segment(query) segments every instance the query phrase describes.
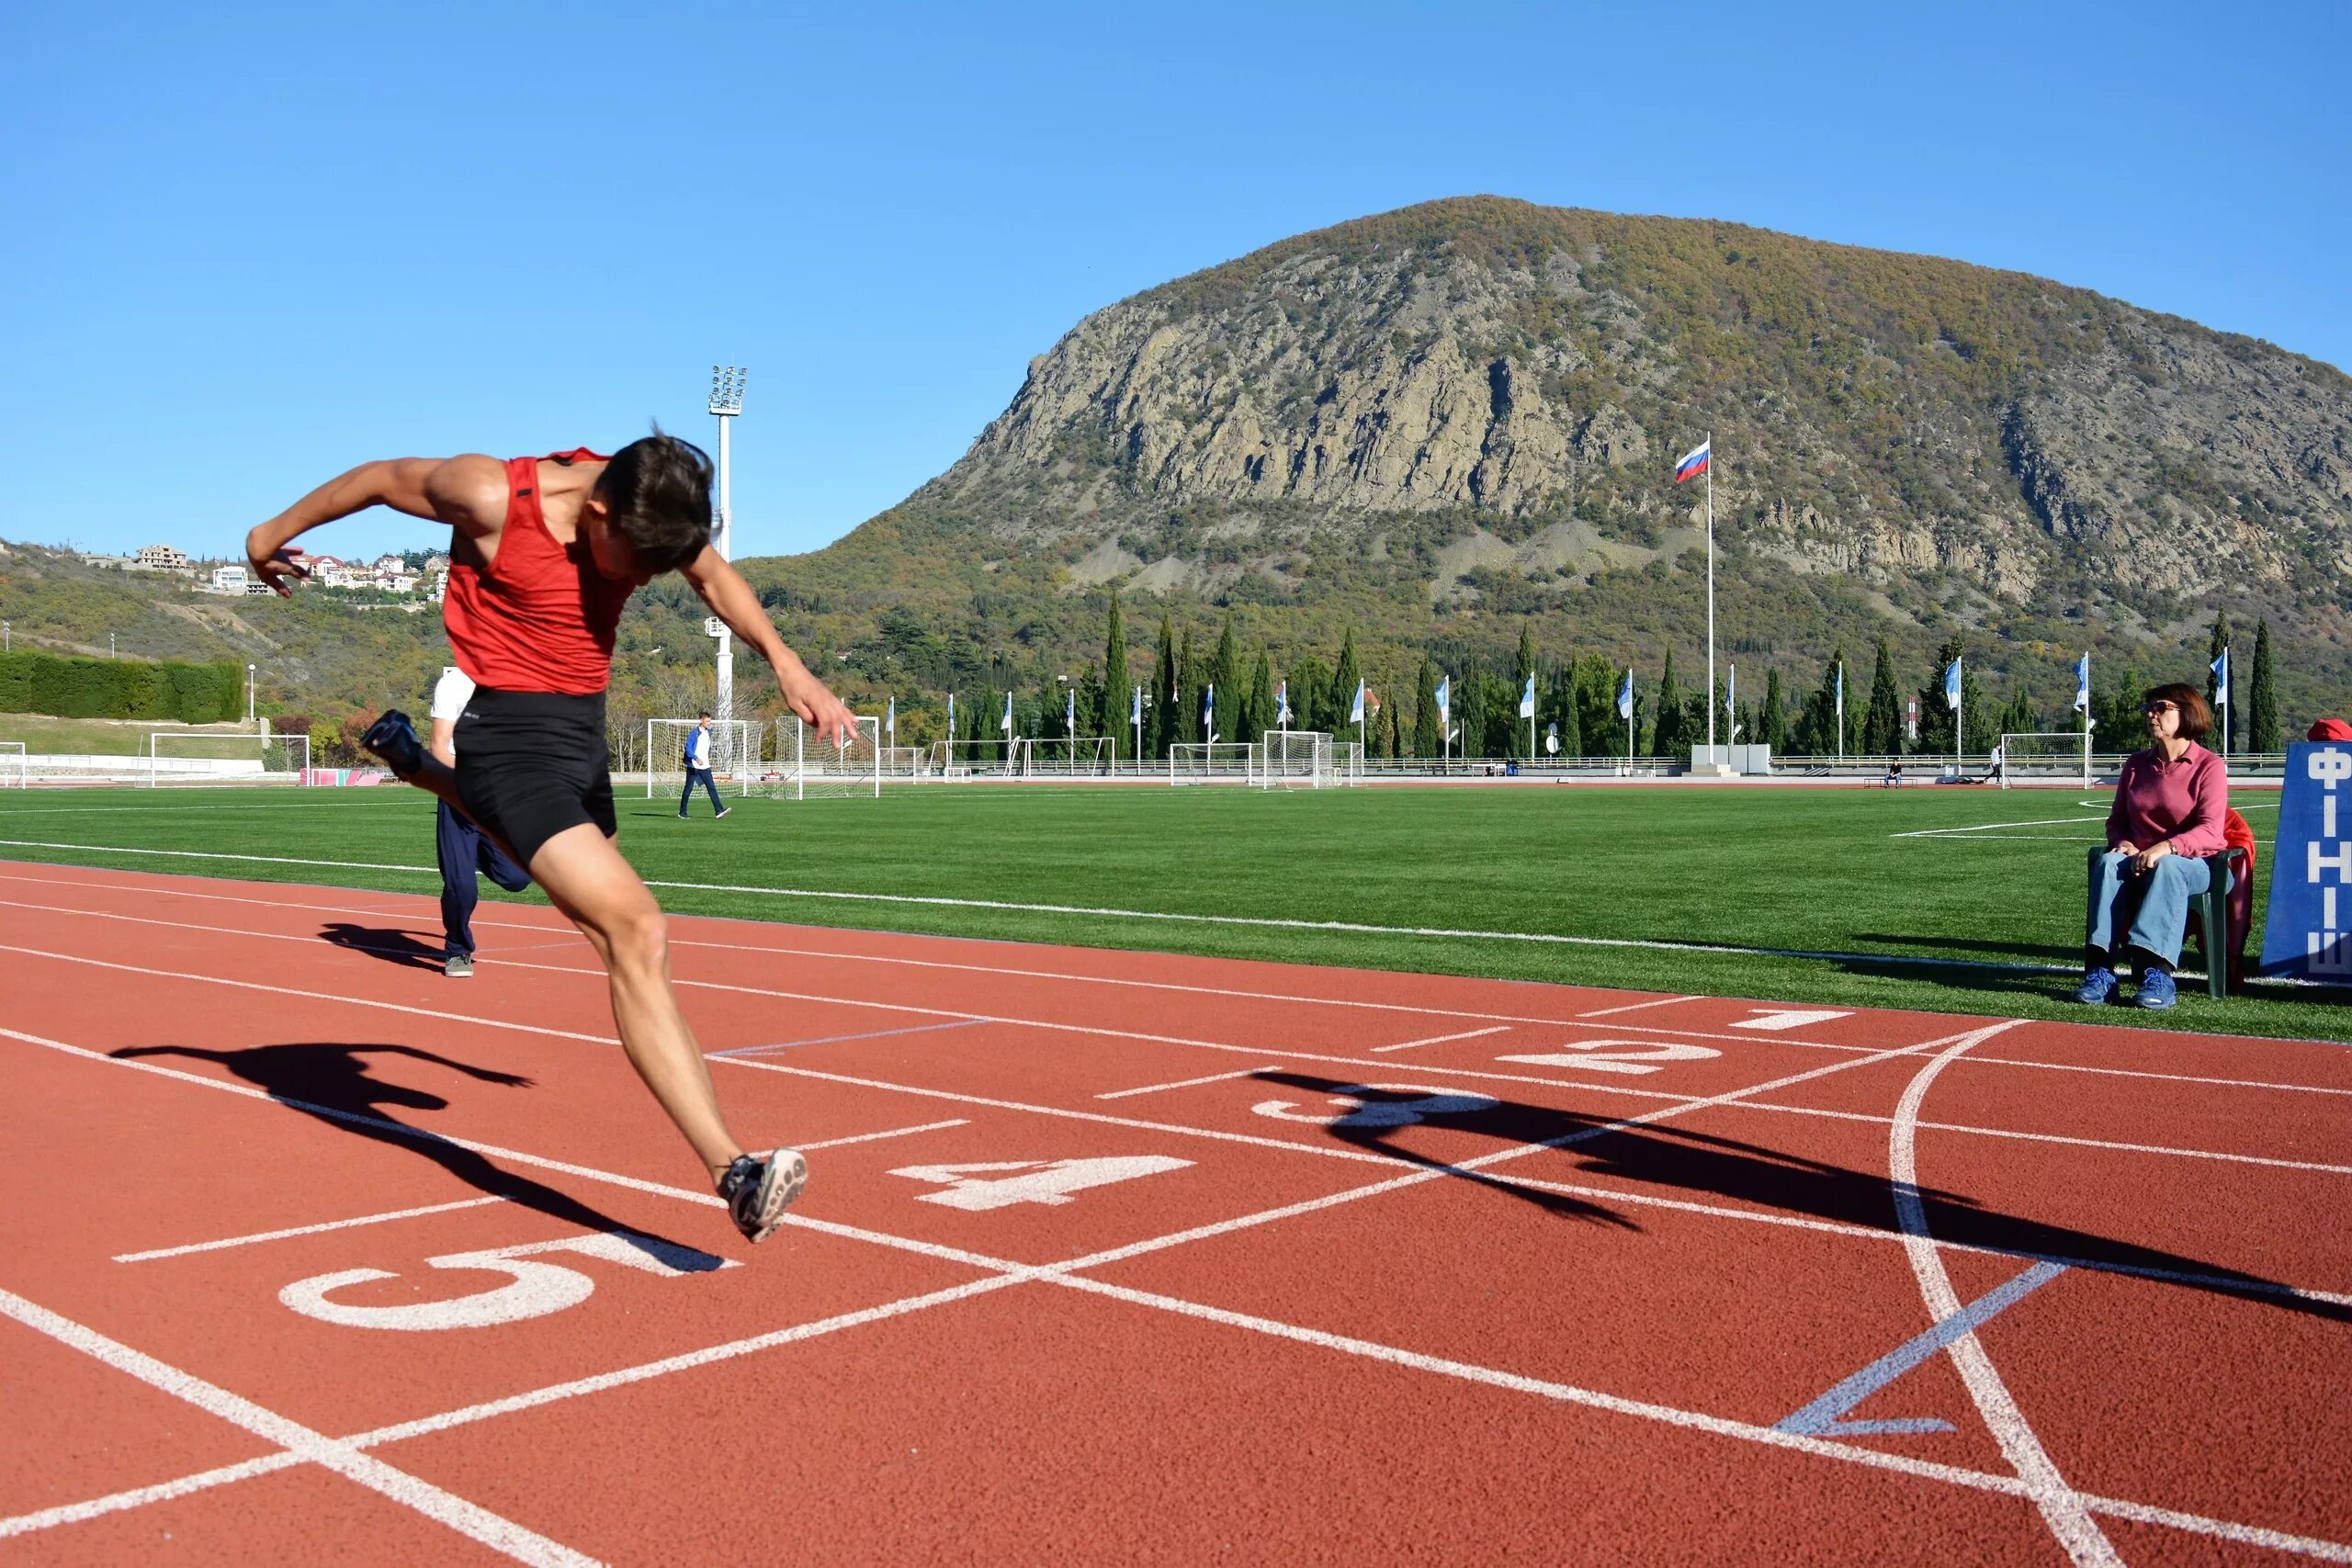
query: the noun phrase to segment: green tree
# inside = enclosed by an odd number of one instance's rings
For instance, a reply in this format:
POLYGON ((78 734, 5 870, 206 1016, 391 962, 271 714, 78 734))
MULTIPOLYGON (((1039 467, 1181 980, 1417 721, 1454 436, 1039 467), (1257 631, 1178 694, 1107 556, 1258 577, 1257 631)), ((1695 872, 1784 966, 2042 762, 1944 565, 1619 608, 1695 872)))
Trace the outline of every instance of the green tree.
POLYGON ((1214 685, 1216 694, 1216 726, 1218 739, 1236 742, 1250 738, 1238 728, 1237 721, 1246 722, 1247 714, 1240 712, 1241 683, 1246 677, 1231 615, 1227 615, 1206 681, 1214 685))
POLYGON ((1780 673, 1776 667, 1768 671, 1766 693, 1762 707, 1758 718, 1757 739, 1758 742, 1769 746, 1776 755, 1787 750, 1787 723, 1783 709, 1783 696, 1780 673))
MULTIPOLYGON (((1584 756, 1585 749, 1578 686, 1579 659, 1558 671, 1553 685, 1555 697, 1550 706, 1551 721, 1558 725, 1559 756, 1565 759, 1584 756)), ((1539 741, 1539 756, 1544 754, 1539 741)))
POLYGON ((1918 694, 1921 730, 1919 750, 1949 757, 1955 750, 1955 723, 1960 739, 1957 749, 1963 753, 1988 751, 1993 738, 1973 661, 1966 656, 1964 637, 1952 637, 1939 645, 1928 682, 1918 694), (1945 694, 1945 671, 1955 659, 1962 664, 1961 705, 1956 716, 1945 694))
POLYGON ((1897 680, 1888 642, 1883 637, 1877 640, 1871 685, 1861 729, 1861 751, 1867 755, 1898 755, 1905 750, 1905 727, 1897 680))
POLYGON ((1188 625, 1182 637, 1178 658, 1179 676, 1170 723, 1170 742, 1196 742, 1204 739, 1204 671, 1194 648, 1193 630, 1188 625))
MULTIPOLYGON (((1333 679, 1316 655, 1308 652, 1288 673, 1289 696, 1293 711, 1288 728, 1332 732, 1340 728, 1326 704, 1333 679)), ((1272 711, 1269 709, 1269 728, 1272 711)))
MULTIPOLYGON (((2211 667, 2231 645, 2232 633, 2225 611, 2217 612, 2211 626, 2207 655, 2208 666, 2204 688, 2205 698, 2213 711, 2214 729, 2210 739, 2215 750, 2229 750, 2230 736, 2224 728, 2224 715, 2219 694, 2219 677, 2211 667)), ((2234 730, 2234 691, 2232 694, 2233 707, 2227 729, 2234 730)))
POLYGON ((2258 753, 2273 753, 2283 750, 2283 737, 2271 639, 2267 619, 2258 622, 2250 679, 2247 687, 2247 750, 2258 753))
POLYGON ((1111 592, 1100 701, 1092 716, 1093 734, 1115 734, 1125 729, 1129 706, 1128 698, 1132 684, 1122 607, 1116 588, 1111 592))
POLYGON ((1424 655, 1419 667, 1417 682, 1413 739, 1413 755, 1424 758, 1438 757, 1443 749, 1443 731, 1436 700, 1436 692, 1439 677, 1433 662, 1424 655))
POLYGON ((1164 611, 1159 632, 1156 662, 1152 681, 1146 746, 1148 757, 1163 761, 1175 736, 1182 676, 1171 620, 1164 611))
POLYGON ((1269 654, 1261 649, 1248 683, 1247 705, 1245 710, 1246 727, 1239 731, 1237 738, 1246 739, 1261 738, 1266 729, 1273 728, 1273 716, 1278 710, 1274 694, 1274 681, 1269 654))
POLYGON ((1656 721, 1651 737, 1649 755, 1659 758, 1674 758, 1689 749, 1686 700, 1675 677, 1671 646, 1667 649, 1655 706, 1656 721))
POLYGON ((1362 668, 1351 626, 1345 633, 1321 715, 1326 722, 1322 727, 1336 731, 1353 728, 1350 718, 1358 687, 1363 678, 1362 668))
POLYGON ((1404 705, 1404 696, 1391 673, 1385 677, 1376 693, 1379 702, 1374 727, 1373 747, 1379 757, 1392 759, 1399 755, 1400 712, 1404 705))
POLYGON ((1790 743, 1793 753, 1818 757, 1838 755, 1843 749, 1839 728, 1838 685, 1844 657, 1842 642, 1834 649, 1830 660, 1826 663, 1819 685, 1807 698, 1793 725, 1790 743))

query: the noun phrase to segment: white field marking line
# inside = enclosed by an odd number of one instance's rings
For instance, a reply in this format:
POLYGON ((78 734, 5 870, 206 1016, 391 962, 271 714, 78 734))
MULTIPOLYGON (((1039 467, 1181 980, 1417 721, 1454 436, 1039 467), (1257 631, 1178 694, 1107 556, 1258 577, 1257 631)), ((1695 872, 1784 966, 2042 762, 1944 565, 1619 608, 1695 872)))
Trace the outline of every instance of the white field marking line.
POLYGON ((1701 999, 1699 995, 1685 995, 1652 998, 1643 1001, 1575 1014, 1577 1021, 1613 1016, 1631 1011, 1701 999))
POLYGON ((281 1449, 272 1454, 161 1483, 0 1518, 0 1540, 92 1519, 114 1513, 180 1497, 214 1487, 310 1462, 305 1456, 281 1449))
POLYGON ((842 1137, 799 1144, 792 1145, 799 1153, 895 1138, 968 1125, 968 1119, 954 1119, 916 1125, 842 1137))
MULTIPOLYGON (((1973 1327, 1965 1327, 1944 1347, 1989 1429, 2061 1545, 2077 1565, 2120 1564, 2120 1555, 2089 1514, 2084 1501, 2065 1481, 2016 1402, 1973 1327)), ((1889 1172, 1897 1221, 1905 1239, 1905 1251, 1932 1324, 1943 1324, 1963 1311, 1928 1226, 1917 1183, 1916 1134, 1917 1114, 1927 1090, 1947 1065, 1978 1042, 1963 1037, 1928 1061, 1912 1078, 1899 1101, 1890 1134, 1889 1172)))
POLYGON ((117 1371, 280 1447, 509 1557, 546 1568, 589 1568, 595 1561, 381 1461, 80 1325, 6 1290, 0 1290, 0 1313, 117 1371))
POLYGON ((1260 1067, 1238 1069, 1234 1071, 1098 1094, 1093 1097, 1100 1100, 1114 1100, 1159 1092, 1165 1090, 1202 1085, 1251 1077, 1259 1073, 1275 1070, 1280 1064, 1268 1064, 1260 1067))
MULTIPOLYGON (((1269 1055, 1328 1065, 1380 1069, 1390 1066, 1357 1058, 1307 1052, 1285 1052, 1136 1032, 944 1010, 706 981, 675 980, 674 985, 853 1007, 914 1013, 1253 1055, 1269 1055)), ((203 975, 152 968, 0 943, 0 951, 125 972, 341 1003, 431 1018, 443 1023, 456 1022, 616 1046, 616 1039, 541 1026, 419 1008, 371 998, 344 996, 203 975)), ((1930 1129, 1986 1136, 2352 1175, 2352 1168, 2237 1154, 2078 1138, 2059 1134, 1932 1122, 1930 1129)), ((1449 1067, 1443 1076, 1468 1080, 1511 1082, 1667 1101, 1685 1108, 1723 1103, 1719 1099, 1569 1079, 1449 1067)), ((1052 1107, 1001 1101, 792 1068, 743 1056, 711 1053, 710 1059, 910 1093, 928 1094, 971 1103, 1054 1116, 1083 1116, 1088 1114, 1052 1107)), ((1285 1141, 1156 1123, 1136 1123, 1161 1130, 1273 1146, 1302 1148, 1334 1157, 1382 1158, 1285 1141)), ((1886 1117, 1812 1107, 1750 1103, 1740 1107, 1782 1113, 1884 1123, 1886 1117)), ((180 923, 118 914, 0 900, 0 907, 40 908, 104 919, 182 928, 180 923)), ((290 942, 311 940, 280 933, 208 928, 214 934, 290 942)), ((517 963, 511 967, 601 977, 600 972, 567 966, 517 963)), ((1884 1053, 1849 1056, 1842 1066, 1886 1059, 1884 1053)), ((1730 1038, 1754 1043, 1750 1037, 1694 1034, 1695 1038, 1730 1038)), ((1834 1047, 1841 1051, 1867 1051, 1861 1047, 1834 1047)), ((1647 1032, 1677 1034, 1682 1032, 1644 1030, 1647 1032)))
POLYGON ((1460 1032, 1430 1037, 1396 1043, 1371 1047, 1372 1054, 1396 1053, 1431 1044, 1472 1039, 1507 1032, 1511 1025, 1496 1025, 1460 1032))
POLYGON ((492 1195, 259 1233, 171 1247, 117 1255, 111 1260, 123 1264, 224 1249, 300 1235, 359 1227, 509 1201, 503 1196, 492 1195))
MULTIPOLYGON (((1623 1023, 1590 1025, 1582 1021, 1679 1002, 1718 999, 1702 995, 1667 997, 1557 1019, 1417 1004, 1256 991, 1067 972, 1023 969, 888 955, 671 937, 671 946, 978 973, 1001 979, 1024 978, 1207 995, 1224 998, 1467 1019, 1494 1019, 1509 1024, 1628 1031, 1686 1039, 1743 1041, 1750 1037, 1719 1032, 1623 1023)), ((299 908, 323 912, 401 916, 413 911, 372 907, 301 904, 138 884, 87 882, 0 873, 0 881, 254 904, 274 908, 299 908)), ((2220 1086, 2352 1095, 2352 1089, 2182 1075, 1995 1056, 1971 1056, 1965 1066, 1996 1065, 2220 1086)), ((1871 1047, 1784 1038, 1775 1043, 1794 1047, 1862 1054, 1871 1047)), ((475 926, 536 931, 571 929, 530 922, 476 919, 475 926)), ((16 906, 108 918, 104 911, 28 904, 16 906)), ((291 941, 283 934, 223 931, 220 934, 248 934, 291 941)), ((2281 1043, 2335 1044, 2323 1040, 2281 1043)))
MULTIPOLYGON (((979 909, 1109 919, 1433 939, 1462 940, 1813 960, 1866 962, 1905 966, 2008 971, 2051 967, 1905 954, 1880 954, 1460 928, 1399 927, 1362 922, 1165 911, 898 894, 648 879, 647 887, 727 893, 775 898, 979 909)), ((439 876, 437 868, 392 864, 0 839, 0 847, 25 847, 73 852, 365 870, 439 876)))
MULTIPOLYGON (((820 1222, 789 1221, 826 1233, 897 1247, 996 1271, 991 1277, 812 1324, 741 1341, 565 1384, 534 1393, 525 1393, 345 1439, 345 1446, 356 1449, 448 1427, 656 1375, 689 1365, 701 1365, 758 1348, 915 1310, 1031 1280, 1038 1280, 1091 1289, 1096 1282, 1068 1278, 1070 1270, 1190 1239, 1204 1233, 1197 1231, 1054 1265, 1021 1265, 944 1247, 820 1222)), ((2095 1498, 2090 1501, 2109 1512, 2181 1529, 2352 1562, 2352 1549, 2180 1512, 2155 1508, 2150 1506, 2095 1498)), ((2021 1485, 2009 1478, 1981 1474, 1861 1449, 1778 1433, 1756 1439, 1785 1447, 1801 1447, 1831 1457, 1997 1491, 2021 1492, 2021 1485)), ((62 1509, 46 1510, 43 1516, 26 1516, 26 1519, 43 1518, 48 1522, 68 1522, 69 1517, 93 1517, 87 1510, 112 1511, 112 1506, 127 1506, 168 1496, 283 1466, 271 1459, 226 1467, 194 1477, 62 1509)), ((0 1033, 113 1065, 143 1067, 165 1076, 266 1100, 273 1098, 255 1090, 173 1070, 102 1056, 96 1053, 0 1028, 0 1033)), ((1360 1190, 1353 1195, 1361 1196, 1440 1178, 1444 1172, 1428 1172, 1360 1190)), ((1258 1223, 1267 1216, 1245 1216, 1209 1228, 1209 1233, 1219 1234, 1258 1223)), ((1945 1042, 1937 1040, 1884 1053, 1889 1057, 1934 1048, 1945 1042)), ((1489 1164, 1532 1150, 1521 1148, 1502 1151, 1472 1163, 1489 1164)), ((1841 1071, 1853 1063, 1836 1063, 1800 1076, 1807 1078, 1841 1071)), ((1718 1418, 1675 1411, 1689 1423, 1723 1425, 1718 1418)), ((702 1194, 669 1190, 673 1194, 701 1204, 717 1201, 702 1194)), ((1291 1206, 1280 1214, 1329 1206, 1329 1200, 1291 1206)), ((1725 1427, 1734 1435, 1751 1435, 1736 1422, 1725 1427)), ((1996 1024, 1978 1032, 1985 1036, 2009 1024, 1996 1024)), ((19 1521, 0 1521, 0 1534, 10 1533, 8 1527, 19 1521)), ((1606 1129, 1596 1129, 1562 1142, 1571 1142, 1606 1129)), ((1658 1112, 1646 1120, 1656 1120, 1677 1112, 1658 1112)), ((1651 1407, 1633 1406, 1632 1413, 1642 1414, 1651 1407)), ((1591 1399, 1609 1399, 1614 1396, 1593 1394, 1591 1399)), ((1493 1373, 1495 1377, 1510 1378, 1515 1374, 1493 1373)), ((616 1179, 635 1185, 631 1179, 616 1179)))
MULTIPOLYGON (((1046 1282, 1162 1311, 1419 1371, 1700 1432, 1739 1439, 2005 1495, 2031 1497, 2030 1487, 2014 1478, 1913 1458, 1908 1455, 1786 1433, 1771 1427, 1594 1391, 1303 1326, 1087 1278, 1055 1273, 1046 1282)), ((2135 1521, 2160 1524, 2188 1532, 2300 1553, 2333 1562, 2352 1562, 2352 1546, 2087 1493, 2074 1495, 2077 1502, 2096 1511, 2135 1521)))
MULTIPOLYGON (((1889 834, 1890 839, 2004 837, 1994 830, 2011 828, 2061 825, 2082 827, 2097 824, 2097 818, 2086 815, 2064 818, 2039 819, 1912 830, 1889 834)), ((2240 811, 2280 808, 2278 801, 2238 805, 2240 811)), ((2023 835, 2015 837, 2054 842, 2079 841, 2068 837, 2023 835)), ((2097 808, 2103 812, 2108 807, 2103 804, 2097 808)))
MULTIPOLYGON (((61 1052, 107 1066, 141 1071, 315 1115, 383 1130, 415 1142, 446 1144, 515 1163, 704 1206, 725 1208, 725 1201, 715 1193, 682 1188, 479 1141, 435 1132, 335 1108, 273 1095, 258 1089, 142 1061, 129 1060, 2 1026, 0 1036, 61 1052)), ((845 1238, 864 1240, 989 1270, 1025 1267, 958 1248, 867 1231, 858 1227, 787 1214, 784 1224, 845 1238)))

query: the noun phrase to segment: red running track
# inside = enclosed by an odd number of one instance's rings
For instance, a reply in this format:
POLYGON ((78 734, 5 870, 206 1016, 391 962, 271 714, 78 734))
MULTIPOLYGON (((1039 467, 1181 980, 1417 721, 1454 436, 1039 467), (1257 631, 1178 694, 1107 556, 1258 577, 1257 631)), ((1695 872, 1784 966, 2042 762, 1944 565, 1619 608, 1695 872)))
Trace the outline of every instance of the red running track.
POLYGON ((479 977, 443 979, 433 903, 417 897, 0 863, 0 1051, 10 1091, 0 1290, 0 1560, 37 1562, 1130 1561, 1958 1562, 2352 1560, 2352 1052, 2339 1045, 1843 1010, 678 919, 673 962, 739 1136, 811 1150, 810 1190, 775 1241, 744 1248, 613 1043, 603 987, 583 944, 544 908, 486 906, 479 977))

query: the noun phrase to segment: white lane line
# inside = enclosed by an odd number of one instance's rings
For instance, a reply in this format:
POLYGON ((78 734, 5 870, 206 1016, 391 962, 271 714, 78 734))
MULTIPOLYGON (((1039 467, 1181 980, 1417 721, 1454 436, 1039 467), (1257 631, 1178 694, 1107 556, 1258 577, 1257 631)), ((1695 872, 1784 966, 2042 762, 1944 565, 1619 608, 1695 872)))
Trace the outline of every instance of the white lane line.
POLYGON ((290 1237, 387 1223, 409 1218, 446 1213, 507 1201, 504 1197, 494 1195, 247 1235, 172 1247, 116 1255, 112 1260, 120 1263, 157 1259, 230 1248, 290 1237))
POLYGON ((52 1506, 0 1519, 0 1540, 75 1523, 190 1495, 213 1487, 311 1462, 305 1456, 282 1449, 266 1456, 179 1477, 165 1482, 113 1493, 71 1504, 52 1506))
MULTIPOLYGON (((1719 1032, 1622 1023, 1587 1025, 1580 1021, 1657 1006, 1713 998, 1699 995, 1661 998, 1561 1018, 1498 1012, 1462 1006, 1447 1007, 1241 989, 1054 970, 1039 970, 832 950, 715 941, 672 935, 673 947, 978 974, 990 977, 1087 985, 1456 1019, 1484 1019, 1548 1027, 1625 1030, 1692 1040, 1737 1040, 1743 1037, 1719 1032)), ((407 915, 416 911, 365 906, 295 903, 204 891, 0 873, 0 881, 151 897, 166 897, 331 913, 407 915)), ((2352 1089, 2171 1074, 1996 1056, 1971 1056, 1964 1066, 1995 1065, 2234 1087, 2352 1095, 2352 1089)), ((475 926, 538 932, 571 928, 526 921, 476 919, 475 926)), ((1860 1055, 1870 1047, 1786 1038, 1776 1044, 1860 1055)), ((0 905, 113 919, 107 911, 0 900, 0 905)), ((2341 1042, 2248 1035, 2244 1039, 2275 1044, 2316 1044, 2341 1050, 2341 1042)), ((280 933, 226 931, 220 933, 308 941, 280 933)), ((146 922, 186 929, 186 922, 153 920, 146 922)), ((922 938, 927 941, 957 942, 955 938, 922 938)))
MULTIPOLYGON (((678 986, 846 1006, 956 1018, 1049 1031, 1184 1046, 1247 1055, 1269 1055, 1328 1065, 1375 1068, 1389 1066, 1362 1059, 1306 1052, 1265 1051, 1255 1047, 1091 1026, 983 1014, 720 983, 680 979, 678 986)), ((135 974, 291 996, 429 1018, 444 1025, 453 1022, 616 1046, 617 1039, 548 1027, 413 1007, 392 1002, 239 980, 218 976, 160 969, 0 943, 0 952, 135 974)), ((2011 1130, 1935 1122, 1923 1124, 1932 1129, 2022 1141, 2163 1155, 2337 1174, 2352 1174, 2352 1168, 2231 1153, 2121 1143, 2011 1130)), ((1512 1082, 1657 1100, 1686 1106, 1725 1103, 1716 1097, 1699 1097, 1600 1083, 1482 1070, 1448 1068, 1445 1076, 1469 1080, 1512 1082)), ((817 1072, 714 1052, 709 1059, 910 1093, 925 1093, 969 1103, 1064 1116, 1086 1114, 1055 1108, 1001 1101, 817 1072)), ((1813 1107, 1742 1102, 1740 1108, 1829 1119, 1885 1122, 1887 1117, 1813 1107)), ((140 924, 177 925, 170 921, 61 908, 58 912, 140 924)), ((1193 1130, 1193 1134, 1285 1147, 1310 1147, 1305 1145, 1193 1130)), ((1849 1054, 1842 1066, 1885 1059, 1883 1053, 1869 1054, 1866 1047, 1837 1047, 1849 1054)), ((603 978, 597 971, 524 963, 510 966, 603 978)), ((243 935, 267 940, 299 942, 309 940, 278 933, 215 930, 214 934, 243 935)), ((1313 1150, 1338 1157, 1380 1157, 1317 1147, 1313 1150)), ((2 900, 0 907, 45 908, 2 900)), ((1638 1029, 1642 1026, 1619 1024, 1616 1029, 1638 1029)), ((1714 1038, 1718 1036, 1692 1033, 1690 1038, 1714 1038)), ((1679 1035, 1683 1032, 1643 1031, 1679 1035)))
POLYGON ((0 1313, 106 1365, 237 1427, 517 1561, 548 1568, 593 1568, 595 1560, 334 1439, 52 1312, 10 1292, 0 1290, 0 1313))
POLYGON ((1261 1073, 1277 1070, 1280 1064, 1269 1064, 1263 1066, 1249 1068, 1099 1094, 1093 1097, 1100 1100, 1109 1100, 1159 1092, 1166 1090, 1249 1077, 1261 1073))
POLYGON ((1433 1044, 1472 1039, 1507 1032, 1511 1025, 1496 1025, 1489 1027, 1414 1040, 1396 1043, 1370 1047, 1374 1054, 1394 1053, 1433 1044))
POLYGON ((1679 995, 1657 998, 1642 1001, 1583 1012, 1574 1015, 1579 1020, 1611 1017, 1632 1011, 1702 999, 1699 995, 1679 995))
POLYGON ((954 1119, 894 1129, 791 1145, 803 1153, 870 1142, 892 1139, 934 1131, 969 1125, 968 1120, 954 1119))
MULTIPOLYGON (((897 894, 647 879, 648 887, 783 899, 979 909, 1154 922, 1319 931, 1430 940, 1486 941, 1547 945, 1868 963, 1904 967, 2032 972, 2065 966, 2018 964, 1911 954, 1863 953, 1463 928, 1406 927, 1353 921, 1228 915, 897 894)), ((437 868, 376 863, 360 863, 0 839, 0 847, 20 847, 93 853, 282 864, 319 868, 355 869, 438 876, 437 868)))
MULTIPOLYGON (((1954 1336, 1945 1347, 1986 1425, 2059 1542, 2076 1564, 2120 1564, 2121 1560, 2077 1493, 2068 1484, 2017 1404, 1973 1329, 1969 1326, 1954 1336)), ((1929 1229, 1917 1183, 1915 1123, 1926 1092, 1946 1066, 1992 1032, 1987 1031, 1957 1039, 1922 1066, 1907 1085, 1894 1119, 1889 1144, 1890 1181, 1898 1224, 1905 1237, 1905 1251, 1932 1323, 1944 1324, 1964 1311, 1929 1229)))

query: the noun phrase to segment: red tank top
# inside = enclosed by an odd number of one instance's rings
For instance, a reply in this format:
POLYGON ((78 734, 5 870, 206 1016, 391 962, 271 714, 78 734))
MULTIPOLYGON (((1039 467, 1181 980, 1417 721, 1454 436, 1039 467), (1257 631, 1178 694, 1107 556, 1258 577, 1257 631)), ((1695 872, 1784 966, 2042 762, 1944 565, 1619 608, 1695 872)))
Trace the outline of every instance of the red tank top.
POLYGON ((582 448, 545 458, 515 457, 505 462, 509 497, 506 518, 495 557, 487 568, 451 559, 444 602, 444 622, 457 665, 481 686, 492 690, 592 694, 606 690, 617 621, 635 584, 607 579, 596 570, 584 538, 569 547, 559 544, 547 527, 538 493, 538 462, 606 461, 605 456, 582 448))

